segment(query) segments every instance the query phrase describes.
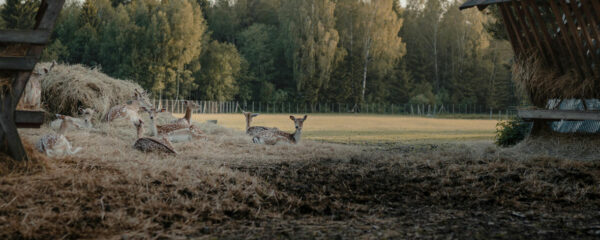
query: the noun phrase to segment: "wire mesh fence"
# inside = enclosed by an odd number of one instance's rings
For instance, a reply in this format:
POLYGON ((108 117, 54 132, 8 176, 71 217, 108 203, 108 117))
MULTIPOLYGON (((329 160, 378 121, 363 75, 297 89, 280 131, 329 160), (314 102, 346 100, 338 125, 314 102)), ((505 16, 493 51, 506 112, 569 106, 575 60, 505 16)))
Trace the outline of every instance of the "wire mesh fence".
MULTIPOLYGON (((260 113, 287 114, 303 114, 312 113, 335 114, 370 114, 393 115, 404 115, 430 117, 443 116, 458 116, 484 118, 503 120, 515 117, 517 112, 515 108, 498 109, 488 108, 482 105, 470 104, 395 104, 373 103, 352 104, 350 103, 319 103, 311 104, 301 103, 281 102, 277 103, 271 102, 257 102, 219 101, 211 101, 189 100, 197 103, 200 107, 194 110, 194 113, 238 113, 245 111, 260 113)), ((184 100, 170 100, 164 99, 160 100, 154 99, 153 102, 157 108, 163 108, 167 111, 177 114, 185 113, 185 107, 184 100)))

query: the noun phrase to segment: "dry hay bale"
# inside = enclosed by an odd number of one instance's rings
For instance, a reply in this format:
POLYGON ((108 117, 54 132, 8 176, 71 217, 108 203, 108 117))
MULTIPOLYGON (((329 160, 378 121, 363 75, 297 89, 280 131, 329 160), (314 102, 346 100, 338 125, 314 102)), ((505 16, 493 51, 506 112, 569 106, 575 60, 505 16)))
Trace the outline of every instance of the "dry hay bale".
MULTIPOLYGON (((46 76, 41 79, 42 93, 42 101, 48 112, 70 115, 76 115, 79 107, 96 109, 98 117, 105 115, 112 106, 124 103, 128 100, 132 99, 135 89, 142 90, 141 86, 130 81, 111 78, 97 69, 91 69, 81 65, 71 65, 57 64, 46 76)), ((51 63, 39 63, 36 68, 48 67, 51 63)))
POLYGON ((530 58, 516 58, 512 71, 514 80, 518 86, 519 90, 528 95, 531 101, 538 107, 545 108, 549 99, 564 99, 597 98, 598 93, 594 92, 595 87, 594 78, 584 78, 582 81, 577 75, 574 69, 567 69, 565 74, 559 73, 558 69, 551 68, 546 66, 541 58, 533 54, 530 58))
POLYGON ((0 151, 0 176, 5 176, 5 175, 14 173, 17 174, 30 174, 38 172, 47 168, 47 163, 48 159, 45 154, 39 151, 34 144, 26 140, 22 139, 22 143, 29 158, 29 161, 17 161, 13 159, 4 153, 0 151))

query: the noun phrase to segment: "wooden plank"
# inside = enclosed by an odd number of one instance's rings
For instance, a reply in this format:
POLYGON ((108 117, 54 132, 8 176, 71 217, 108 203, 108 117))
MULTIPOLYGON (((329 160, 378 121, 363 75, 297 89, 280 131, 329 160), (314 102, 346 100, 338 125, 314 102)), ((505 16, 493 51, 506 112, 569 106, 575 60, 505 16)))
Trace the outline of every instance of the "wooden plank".
MULTIPOLYGON (((589 0, 587 1, 583 1, 581 2, 582 4, 581 8, 583 9, 587 19, 590 26, 588 30, 592 29, 593 33, 591 33, 593 38, 596 40, 596 48, 600 50, 600 33, 599 26, 597 20, 599 18, 596 14, 600 14, 600 13, 592 13, 591 9, 592 7, 589 1, 597 1, 595 0, 589 0)), ((597 54, 594 50, 593 54, 597 54)))
POLYGON ((587 111, 565 110, 518 110, 518 116, 525 120, 534 120, 538 119, 549 120, 573 120, 577 121, 588 120, 600 120, 600 111, 587 111))
POLYGON ((45 113, 42 111, 34 111, 20 110, 16 110, 14 116, 14 120, 17 126, 17 127, 24 128, 38 128, 42 125, 44 121, 44 117, 45 113))
POLYGON ((544 22, 540 22, 536 23, 536 21, 530 11, 530 5, 528 4, 528 0, 523 0, 519 2, 521 2, 522 8, 522 12, 529 21, 531 26, 531 30, 532 34, 541 56, 543 56, 547 64, 560 68, 562 73, 562 69, 557 59, 551 46, 547 45, 545 50, 542 45, 543 41, 540 35, 538 30, 542 31, 546 30, 544 22))
POLYGON ((512 19, 508 13, 508 8, 507 4, 501 4, 499 5, 501 14, 503 17, 507 31, 511 40, 515 53, 516 56, 519 56, 523 54, 525 50, 525 48, 523 44, 520 39, 520 38, 517 37, 518 33, 516 29, 515 30, 515 25, 512 19))
POLYGON ((0 70, 13 70, 28 71, 32 71, 35 67, 37 60, 37 58, 33 57, 0 57, 0 70))
MULTIPOLYGON (((543 38, 545 46, 549 49, 552 56, 558 64, 562 74, 565 74, 564 70, 570 65, 563 62, 557 56, 555 51, 558 51, 558 56, 562 55, 566 56, 567 55, 562 48, 553 48, 552 45, 553 41, 546 26, 546 21, 542 17, 539 7, 540 7, 540 3, 533 2, 536 0, 525 0, 526 4, 530 6, 533 11, 533 15, 539 25, 540 30, 543 38)), ((555 24, 553 24, 555 30, 556 29, 555 24)))
POLYGON ((46 44, 50 37, 50 32, 46 30, 0 30, 0 42, 5 43, 17 43, 38 44, 46 44))
POLYGON ((567 50, 571 58, 572 62, 571 66, 576 69, 580 79, 583 79, 586 75, 584 74, 584 70, 580 67, 580 63, 578 62, 574 52, 571 46, 575 45, 573 44, 569 38, 568 34, 566 29, 567 29, 562 20, 562 16, 561 12, 556 4, 554 0, 549 0, 551 1, 548 1, 555 17, 555 20, 560 28, 560 35, 562 36, 563 40, 563 45, 567 50))
POLYGON ((566 5, 566 1, 559 1, 564 13, 564 15, 567 21, 568 28, 571 33, 572 38, 575 46, 577 50, 576 52, 581 62, 582 68, 587 77, 594 77, 594 74, 591 68, 591 62, 586 58, 586 54, 583 45, 583 40, 580 36, 576 25, 572 15, 573 10, 570 9, 568 5, 566 5))

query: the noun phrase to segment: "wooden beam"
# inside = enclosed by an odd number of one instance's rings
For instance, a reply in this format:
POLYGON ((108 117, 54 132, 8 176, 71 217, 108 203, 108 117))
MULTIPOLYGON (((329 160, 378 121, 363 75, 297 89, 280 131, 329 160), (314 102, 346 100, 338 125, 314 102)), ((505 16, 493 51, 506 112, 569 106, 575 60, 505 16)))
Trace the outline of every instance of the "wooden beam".
POLYGON ((517 1, 512 1, 513 8, 514 10, 513 11, 509 11, 512 16, 512 12, 514 12, 514 20, 517 22, 521 29, 520 30, 520 36, 521 34, 528 44, 528 55, 530 50, 532 54, 535 47, 532 41, 531 37, 529 33, 528 26, 527 27, 526 22, 524 19, 524 14, 521 10, 520 6, 517 3, 517 1))
POLYGON ((555 60, 557 62, 562 74, 565 74, 564 70, 570 65, 561 61, 557 56, 555 51, 559 51, 558 56, 562 54, 567 55, 562 48, 554 48, 552 45, 553 41, 550 35, 547 27, 546 22, 542 17, 541 13, 539 9, 539 3, 533 2, 536 0, 525 0, 526 4, 530 6, 533 11, 533 15, 539 25, 540 30, 542 33, 542 38, 544 43, 549 50, 551 55, 555 60))
POLYGON ((600 111, 588 111, 566 110, 518 110, 518 116, 523 119, 528 121, 541 119, 544 120, 571 120, 575 121, 592 120, 600 120, 600 111))
MULTIPOLYGON (((25 151, 18 133, 17 128, 14 122, 12 109, 11 111, 6 111, 0 112, 0 136, 3 138, 0 138, 0 146, 6 146, 9 154, 12 158, 18 161, 25 161, 29 159, 25 151)), ((13 100, 9 98, 5 98, 1 107, 6 107, 10 105, 6 103, 13 100)))
POLYGON ((528 4, 528 0, 521 0, 522 9, 522 13, 528 18, 531 26, 531 31, 541 56, 543 56, 547 64, 554 66, 562 70, 562 68, 559 63, 555 55, 554 54, 554 50, 548 45, 546 45, 546 50, 542 45, 543 42, 538 30, 544 31, 546 28, 543 22, 538 22, 537 24, 534 18, 530 11, 530 5, 528 4))
POLYGON ((555 21, 556 21, 560 29, 560 34, 563 39, 563 44, 567 50, 571 58, 572 62, 571 66, 576 69, 580 79, 584 79, 586 75, 580 64, 575 56, 575 52, 571 48, 574 44, 570 39, 568 35, 567 28, 564 24, 562 18, 562 14, 560 10, 556 4, 554 0, 550 0, 549 3, 555 17, 555 21))
MULTIPOLYGON (((595 53, 596 49, 594 47, 594 42, 590 33, 589 28, 582 14, 583 10, 578 7, 576 1, 571 1, 571 8, 575 16, 584 35, 588 45, 588 49, 583 48, 583 54, 587 55, 587 51, 590 51, 593 62, 587 62, 588 66, 590 66, 592 73, 597 77, 595 78, 600 78, 600 74, 597 70, 592 67, 593 63, 600 64, 597 56, 595 53)), ((588 16, 588 19, 592 17, 588 16)), ((582 7, 583 9, 583 4, 582 7)))
POLYGON ((16 110, 14 116, 14 120, 18 128, 38 128, 43 124, 45 112, 41 111, 34 111, 20 110, 16 110))
POLYGON ((5 43, 17 43, 38 44, 46 44, 50 37, 50 32, 46 30, 0 30, 0 42, 5 43))
POLYGON ((32 71, 35 67, 37 60, 37 58, 33 57, 0 57, 0 70, 13 70, 28 71, 32 71))
POLYGON ((504 22, 506 27, 514 49, 515 51, 515 55, 519 57, 523 54, 524 54, 525 48, 520 38, 517 37, 518 33, 518 32, 515 27, 515 25, 512 19, 508 13, 508 5, 506 4, 499 4, 500 11, 503 17, 504 22))
MULTIPOLYGON (((575 22, 572 16, 572 12, 575 10, 571 10, 564 0, 561 0, 560 3, 564 13, 564 15, 567 21, 568 29, 570 30, 572 39, 577 50, 578 55, 583 66, 584 73, 589 77, 595 77, 593 72, 591 68, 591 63, 586 57, 585 50, 583 46, 583 40, 580 36, 576 26, 574 22, 575 22)), ((554 1, 551 1, 551 5, 552 3, 554 1)))

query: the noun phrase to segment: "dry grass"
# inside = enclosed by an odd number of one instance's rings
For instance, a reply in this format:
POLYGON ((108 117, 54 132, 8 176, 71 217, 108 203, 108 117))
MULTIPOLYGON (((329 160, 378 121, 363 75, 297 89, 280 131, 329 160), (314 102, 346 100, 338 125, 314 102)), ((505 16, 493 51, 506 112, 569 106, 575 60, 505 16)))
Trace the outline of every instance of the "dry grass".
POLYGON ((515 81, 520 90, 527 94, 535 105, 542 108, 546 107, 548 99, 574 99, 598 98, 598 93, 595 79, 589 77, 582 80, 575 73, 576 69, 567 69, 565 74, 561 75, 553 68, 545 67, 541 58, 534 55, 525 59, 517 59, 512 70, 515 81))
MULTIPOLYGON (((304 239, 359 238, 441 238, 486 239, 492 236, 503 238, 593 238, 600 225, 600 189, 599 185, 600 165, 597 161, 576 161, 577 156, 554 157, 525 151, 519 148, 499 149, 487 142, 470 144, 416 145, 398 144, 391 148, 366 147, 304 141, 297 145, 284 144, 272 146, 254 145, 243 132, 209 124, 198 124, 208 135, 208 139, 197 142, 174 144, 180 155, 145 154, 131 149, 135 138, 134 128, 127 121, 116 121, 111 126, 103 125, 90 132, 70 132, 66 134, 76 147, 84 147, 84 152, 73 157, 49 159, 46 170, 29 174, 13 173, 0 177, 0 239, 155 238, 300 238, 304 239)), ((20 130, 26 139, 34 140, 51 130, 46 127, 39 129, 20 130)), ((166 113, 158 120, 167 122, 170 117, 166 113)), ((309 129, 318 125, 309 125, 310 115, 305 127, 309 129)))
MULTIPOLYGON (((51 113, 57 113, 69 115, 76 115, 79 107, 95 109, 99 117, 105 115, 112 106, 123 103, 133 98, 134 89, 143 89, 136 83, 112 78, 102 73, 97 69, 92 69, 79 65, 68 65, 58 64, 47 74, 40 78, 42 89, 42 101, 46 109, 51 113)), ((35 68, 48 68, 51 63, 38 63, 35 68)))
MULTIPOLYGON (((424 142, 458 140, 488 140, 493 139, 497 120, 490 120, 446 119, 377 115, 362 115, 346 114, 342 115, 330 114, 310 114, 304 125, 303 134, 304 139, 343 143, 396 142, 424 142)), ((245 123, 243 114, 193 114, 194 121, 204 122, 208 120, 218 120, 219 125, 240 130, 245 130, 245 123)), ((277 127, 285 131, 294 132, 294 126, 288 114, 263 114, 253 119, 252 126, 258 126, 277 127)), ((175 115, 179 118, 183 115, 175 115)))

